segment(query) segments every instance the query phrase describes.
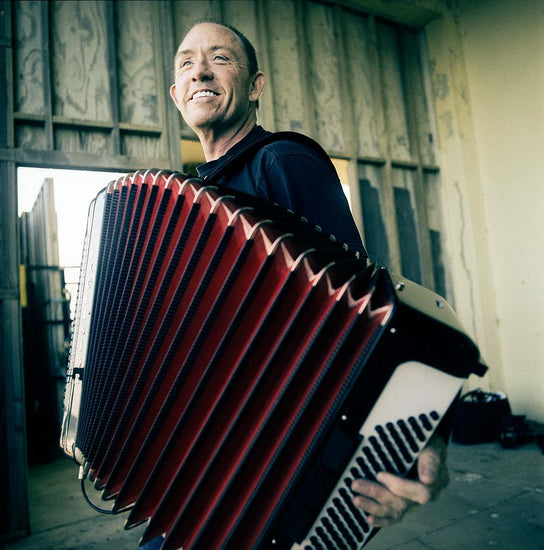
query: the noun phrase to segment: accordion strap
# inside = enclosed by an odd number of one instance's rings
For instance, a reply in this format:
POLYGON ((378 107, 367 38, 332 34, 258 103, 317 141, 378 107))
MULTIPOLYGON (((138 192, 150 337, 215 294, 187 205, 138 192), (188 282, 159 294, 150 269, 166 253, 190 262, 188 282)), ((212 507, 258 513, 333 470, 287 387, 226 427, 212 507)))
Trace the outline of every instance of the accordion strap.
POLYGON ((249 145, 239 153, 234 155, 219 166, 203 179, 207 182, 216 182, 219 178, 232 173, 238 168, 240 164, 247 162, 253 158, 261 148, 269 144, 278 141, 293 141, 304 145, 312 149, 319 154, 328 166, 335 172, 336 171, 328 155, 322 147, 315 141, 311 138, 297 132, 287 131, 282 131, 266 135, 249 145))

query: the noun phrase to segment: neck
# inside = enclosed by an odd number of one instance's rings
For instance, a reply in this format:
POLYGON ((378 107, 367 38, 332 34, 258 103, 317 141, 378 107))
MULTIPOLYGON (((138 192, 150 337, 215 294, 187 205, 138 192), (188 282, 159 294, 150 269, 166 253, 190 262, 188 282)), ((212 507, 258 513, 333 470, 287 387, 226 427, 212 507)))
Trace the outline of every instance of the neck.
POLYGON ((209 162, 219 158, 228 152, 233 146, 244 138, 256 125, 256 116, 249 116, 239 125, 228 129, 224 131, 216 128, 199 128, 195 129, 202 146, 206 161, 209 162))

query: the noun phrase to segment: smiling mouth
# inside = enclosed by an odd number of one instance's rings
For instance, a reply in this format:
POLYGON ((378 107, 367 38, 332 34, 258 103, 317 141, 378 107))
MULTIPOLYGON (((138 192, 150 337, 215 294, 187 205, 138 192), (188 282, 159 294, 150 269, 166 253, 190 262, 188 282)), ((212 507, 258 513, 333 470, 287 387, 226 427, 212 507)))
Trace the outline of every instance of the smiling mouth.
POLYGON ((219 94, 209 90, 204 90, 206 91, 199 91, 193 94, 192 99, 207 97, 215 97, 219 95, 219 94))

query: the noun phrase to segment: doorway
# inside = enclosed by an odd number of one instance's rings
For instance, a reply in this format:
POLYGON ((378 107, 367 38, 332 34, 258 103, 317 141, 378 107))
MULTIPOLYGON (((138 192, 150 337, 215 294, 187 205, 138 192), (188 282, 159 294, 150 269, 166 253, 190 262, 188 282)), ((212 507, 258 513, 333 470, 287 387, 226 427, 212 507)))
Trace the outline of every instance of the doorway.
POLYGON ((59 455, 59 438, 62 419, 66 368, 68 358, 71 327, 73 321, 88 208, 95 195, 110 182, 124 175, 120 173, 21 167, 17 172, 20 268, 22 325, 28 460, 30 465, 48 462, 59 455))

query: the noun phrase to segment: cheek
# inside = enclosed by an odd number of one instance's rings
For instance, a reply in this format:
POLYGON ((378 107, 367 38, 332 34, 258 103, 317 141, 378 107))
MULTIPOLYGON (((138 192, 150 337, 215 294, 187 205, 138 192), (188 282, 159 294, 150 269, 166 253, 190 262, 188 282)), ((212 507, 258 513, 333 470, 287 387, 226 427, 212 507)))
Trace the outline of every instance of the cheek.
POLYGON ((186 87, 185 79, 182 78, 178 76, 175 80, 175 93, 174 93, 177 103, 181 106, 183 102, 184 96, 185 98, 187 88, 186 87))

